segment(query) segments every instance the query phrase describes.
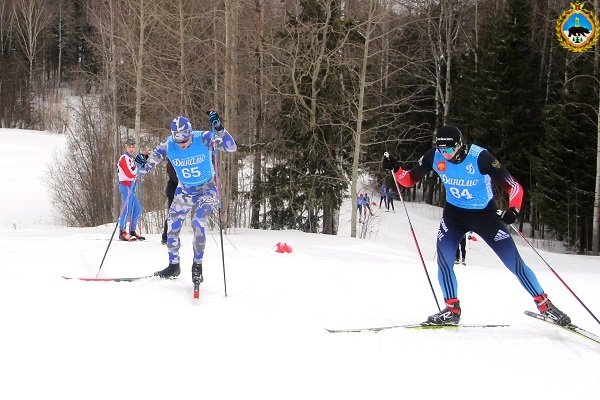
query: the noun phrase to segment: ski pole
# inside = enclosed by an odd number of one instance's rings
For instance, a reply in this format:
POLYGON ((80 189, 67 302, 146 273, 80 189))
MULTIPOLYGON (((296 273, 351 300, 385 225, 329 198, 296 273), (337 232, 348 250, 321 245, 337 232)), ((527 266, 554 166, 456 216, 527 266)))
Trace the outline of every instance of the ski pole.
POLYGON ((114 235, 117 229, 121 217, 125 211, 127 205, 127 209, 131 193, 131 186, 128 190, 128 194, 126 200, 123 204, 113 231, 106 249, 99 267, 98 271, 96 275, 96 279, 98 277, 106 257, 114 237, 114 235))
POLYGON ((223 238, 222 215, 221 211, 222 205, 219 184, 219 182, 218 151, 217 153, 216 148, 214 140, 212 144, 213 150, 213 159, 215 171, 215 182, 217 194, 218 204, 218 214, 220 238, 221 247, 222 263, 223 274, 224 284, 224 289, 225 297, 227 297, 227 291, 226 274, 224 253, 223 238))
POLYGON ((403 200, 403 197, 397 182, 396 182, 393 171, 390 171, 392 178, 394 182, 399 195, 399 197, 405 211, 412 235, 415 244, 424 270, 430 287, 437 306, 439 311, 441 311, 438 300, 429 275, 427 270, 423 256, 419 246, 417 238, 406 206, 403 200))
POLYGON ((508 225, 527 243, 540 258, 546 265, 556 277, 568 290, 584 308, 594 319, 594 320, 600 324, 600 321, 592 312, 582 301, 567 284, 559 275, 541 255, 525 237, 513 224, 508 225))

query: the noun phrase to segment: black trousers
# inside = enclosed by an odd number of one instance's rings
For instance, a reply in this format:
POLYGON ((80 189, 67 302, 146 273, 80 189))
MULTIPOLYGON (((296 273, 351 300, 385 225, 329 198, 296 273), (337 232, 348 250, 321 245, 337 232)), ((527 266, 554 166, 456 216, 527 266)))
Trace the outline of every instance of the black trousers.
MULTIPOLYGON (((170 180, 167 184, 165 192, 168 200, 168 203, 167 210, 169 209, 173 201, 177 184, 171 181, 170 180)), ((167 241, 167 221, 168 217, 167 216, 164 223, 164 227, 162 235, 162 241, 165 242, 167 241)))

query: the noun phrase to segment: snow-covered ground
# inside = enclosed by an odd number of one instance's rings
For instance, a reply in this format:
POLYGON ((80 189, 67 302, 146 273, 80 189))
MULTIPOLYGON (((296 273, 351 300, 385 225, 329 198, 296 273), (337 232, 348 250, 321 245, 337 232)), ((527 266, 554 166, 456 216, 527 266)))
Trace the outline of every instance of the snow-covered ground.
MULTIPOLYGON (((482 241, 468 243, 467 266, 456 266, 464 323, 509 323, 507 328, 422 331, 399 329, 376 333, 330 334, 322 328, 357 327, 419 322, 437 310, 400 201, 394 213, 378 210, 369 227, 369 239, 349 238, 349 202, 342 211, 339 237, 288 231, 233 230, 224 240, 228 297, 225 298, 218 231, 208 237, 200 302, 193 303, 191 280, 191 231, 183 233, 183 272, 179 279, 169 281, 149 280, 127 283, 66 281, 60 275, 95 277, 114 225, 82 229, 54 226, 49 197, 41 181, 53 156, 52 148, 63 144, 61 137, 28 131, 0 130, 0 312, 0 399, 54 398, 59 399, 411 399, 415 398, 474 399, 597 399, 600 392, 600 345, 524 316, 523 309, 535 310, 531 298, 482 241), (292 254, 275 253, 273 246, 280 241, 293 246, 292 254)), ((146 275, 167 265, 167 253, 158 236, 150 234, 144 243, 113 242, 100 275, 116 277, 146 275)), ((596 315, 600 317, 600 258, 539 252, 596 315)), ((600 327, 535 254, 517 237, 519 249, 554 302, 584 328, 600 334, 600 327)), ((441 210, 422 204, 407 205, 438 299, 442 297, 438 287, 433 245, 441 210)))

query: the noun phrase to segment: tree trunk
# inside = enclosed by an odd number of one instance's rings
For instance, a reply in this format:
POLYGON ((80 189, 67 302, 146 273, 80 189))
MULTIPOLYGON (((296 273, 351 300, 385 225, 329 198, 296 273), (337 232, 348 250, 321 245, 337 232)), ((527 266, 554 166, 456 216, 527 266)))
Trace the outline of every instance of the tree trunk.
POLYGON ((262 196, 261 184, 262 153, 260 145, 256 146, 262 139, 263 123, 263 113, 262 109, 263 101, 264 60, 263 33, 263 21, 262 0, 255 0, 255 20, 256 42, 256 64, 257 62, 256 74, 255 125, 254 150, 252 151, 253 157, 253 174, 251 194, 251 209, 250 226, 255 229, 258 229, 260 225, 260 211, 261 205, 260 201, 262 196))

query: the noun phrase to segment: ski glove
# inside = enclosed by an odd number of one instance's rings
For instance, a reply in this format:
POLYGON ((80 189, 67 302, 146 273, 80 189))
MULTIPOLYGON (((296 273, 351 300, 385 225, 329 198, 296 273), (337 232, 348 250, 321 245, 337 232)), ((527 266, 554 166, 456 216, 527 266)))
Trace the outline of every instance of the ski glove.
POLYGON ((510 207, 506 209, 499 212, 500 219, 506 224, 509 225, 515 222, 519 214, 518 210, 514 207, 510 207))
POLYGON ((212 109, 207 112, 208 118, 214 128, 217 132, 224 130, 224 128, 219 118, 219 116, 217 112, 212 109))
POLYGON ((400 165, 398 161, 392 156, 390 156, 388 152, 385 152, 383 156, 382 164, 382 168, 386 170, 390 170, 394 172, 397 172, 400 167, 400 165))
POLYGON ((144 155, 140 153, 141 154, 137 154, 134 160, 140 167, 142 167, 146 164, 148 156, 144 155))

